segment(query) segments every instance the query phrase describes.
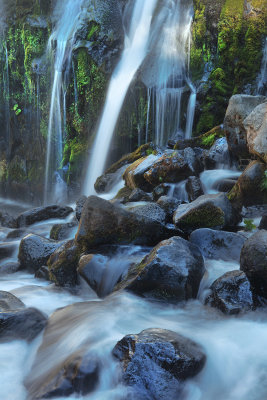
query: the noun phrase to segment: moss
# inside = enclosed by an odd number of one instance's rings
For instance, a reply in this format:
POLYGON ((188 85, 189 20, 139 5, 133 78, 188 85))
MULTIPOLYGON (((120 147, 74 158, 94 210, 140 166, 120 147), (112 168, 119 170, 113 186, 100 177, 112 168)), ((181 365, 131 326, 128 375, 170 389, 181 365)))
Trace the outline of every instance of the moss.
POLYGON ((202 206, 187 213, 185 217, 179 221, 179 228, 186 229, 211 228, 216 227, 223 226, 225 222, 225 217, 223 211, 219 208, 211 204, 202 206))
POLYGON ((7 168, 7 177, 8 181, 20 183, 27 181, 27 176, 26 165, 25 161, 20 158, 19 156, 15 156, 10 163, 7 168))
POLYGON ((210 149, 217 139, 221 138, 225 136, 224 132, 221 126, 216 126, 216 127, 207 132, 206 133, 192 139, 185 140, 177 142, 174 148, 175 150, 179 150, 183 149, 187 147, 201 147, 206 149, 210 149))

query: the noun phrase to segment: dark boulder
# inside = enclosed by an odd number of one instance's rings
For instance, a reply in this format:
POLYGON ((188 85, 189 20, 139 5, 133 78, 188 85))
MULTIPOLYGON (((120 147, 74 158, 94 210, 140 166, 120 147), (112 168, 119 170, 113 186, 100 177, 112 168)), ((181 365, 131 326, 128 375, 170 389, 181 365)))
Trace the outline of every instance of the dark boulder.
POLYGON ((190 242, 198 246, 202 253, 205 258, 221 260, 226 261, 234 261, 239 262, 241 250, 246 240, 246 238, 242 235, 230 232, 221 231, 208 229, 209 228, 203 228, 194 231, 190 237, 190 242))
POLYGON ((204 192, 201 181, 198 177, 194 176, 190 177, 189 177, 186 183, 186 190, 188 194, 188 198, 190 202, 194 201, 195 200, 202 195, 204 195, 204 192))
POLYGON ((224 313, 230 315, 236 314, 252 310, 254 306, 253 295, 250 285, 250 283, 246 276, 244 272, 238 270, 228 272, 214 282, 211 287, 211 293, 206 300, 205 304, 207 304, 220 310, 224 313))
POLYGON ((219 192, 223 192, 226 193, 230 191, 235 186, 236 182, 236 180, 232 179, 223 179, 216 182, 215 183, 213 187, 215 189, 219 192))
POLYGON ((139 216, 151 219, 159 222, 163 224, 166 222, 166 214, 162 208, 158 205, 154 203, 148 203, 144 205, 138 205, 134 207, 129 210, 130 211, 136 215, 139 216))
POLYGON ((30 234, 23 238, 20 244, 18 258, 20 262, 22 268, 27 269, 32 272, 36 272, 41 266, 46 265, 49 258, 62 243, 56 242, 34 234, 30 234))
POLYGON ((43 266, 39 268, 35 273, 35 278, 40 279, 42 279, 48 281, 50 280, 49 275, 49 270, 47 266, 43 266))
POLYGON ((2 275, 7 274, 11 274, 15 273, 21 269, 21 266, 19 262, 7 262, 0 265, 0 274, 2 275))
POLYGON ((157 203, 164 211, 166 214, 166 222, 171 223, 172 223, 172 221, 173 215, 178 206, 179 206, 181 202, 177 199, 169 196, 162 196, 158 199, 157 203))
POLYGON ((243 247, 241 252, 240 263, 240 269, 245 272, 250 282, 252 287, 258 295, 262 297, 267 298, 267 230, 259 230, 246 241, 243 247))
POLYGON ((259 229, 262 229, 267 230, 267 214, 266 214, 264 215, 263 215, 260 222, 259 229))
POLYGON ((173 237, 160 243, 151 251, 149 255, 144 258, 141 263, 130 268, 127 276, 117 287, 117 289, 123 288, 143 296, 176 302, 187 300, 191 298, 196 298, 198 291, 200 282, 205 272, 204 261, 200 251, 196 246, 185 240, 179 237, 173 237))
POLYGON ((201 346, 187 338, 174 332, 162 329, 147 329, 138 334, 128 335, 118 342, 113 351, 113 356, 121 362, 123 372, 122 375, 123 382, 131 387, 130 398, 139 400, 152 399, 162 400, 179 399, 184 381, 197 375, 203 368, 206 361, 206 357, 201 346))
POLYGON ((161 240, 175 235, 175 230, 167 227, 159 222, 143 216, 136 215, 116 205, 95 196, 90 196, 86 201, 75 240, 81 251, 87 251, 97 246, 104 244, 117 244, 115 243, 126 244, 131 243, 147 245, 154 245, 161 240))
POLYGON ((76 285, 78 281, 77 269, 78 265, 79 257, 79 251, 74 241, 72 240, 66 243, 57 249, 51 256, 48 261, 49 273, 49 278, 58 286, 69 286, 71 287, 76 285))
POLYGON ((18 309, 5 311, 0 313, 0 341, 21 340, 25 340, 30 341, 34 339, 44 328, 48 319, 41 312, 34 308, 29 308, 27 309, 18 309))
POLYGON ((25 212, 19 215, 17 219, 17 226, 19 227, 28 226, 38 222, 43 221, 50 219, 56 218, 63 219, 73 212, 73 210, 71 207, 65 206, 52 205, 52 206, 43 207, 39 207, 25 212))
POLYGON ((16 219, 7 213, 5 212, 0 212, 0 224, 1 226, 13 229, 17 227, 17 223, 16 219))
POLYGON ((17 239, 22 238, 25 234, 26 236, 27 232, 26 229, 15 229, 8 233, 7 238, 8 240, 13 239, 17 239))
POLYGON ((87 197, 86 196, 82 196, 77 200, 76 205, 75 211, 76 217, 76 219, 79 221, 81 217, 83 207, 87 199, 87 197))
POLYGON ((2 260, 4 259, 12 256, 16 249, 16 245, 12 243, 0 243, 0 260, 2 260))
POLYGON ((153 201, 153 195, 150 193, 144 192, 143 190, 136 188, 138 189, 134 189, 129 196, 128 199, 129 202, 137 202, 142 201, 149 202, 153 201))

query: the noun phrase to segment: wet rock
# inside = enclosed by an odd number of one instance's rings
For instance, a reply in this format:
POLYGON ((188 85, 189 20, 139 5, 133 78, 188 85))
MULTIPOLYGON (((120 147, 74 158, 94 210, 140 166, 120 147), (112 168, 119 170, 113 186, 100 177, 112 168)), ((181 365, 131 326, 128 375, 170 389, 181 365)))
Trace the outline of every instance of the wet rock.
POLYGON ((125 171, 127 167, 127 165, 120 168, 114 173, 106 173, 99 177, 97 179, 94 185, 95 191, 98 193, 106 193, 110 191, 114 186, 120 182, 125 171))
POLYGON ((39 268, 35 273, 35 278, 39 279, 43 279, 47 281, 49 281, 50 280, 49 275, 49 270, 47 266, 43 266, 39 268))
POLYGON ((266 167, 264 164, 257 161, 252 161, 245 170, 239 178, 236 183, 232 190, 229 192, 228 197, 232 203, 236 208, 242 208, 242 206, 248 206, 258 204, 266 204, 267 200, 267 194, 266 190, 262 190, 261 186, 265 171, 266 167))
POLYGON ((149 202, 153 201, 153 196, 151 193, 147 193, 143 191, 142 190, 137 188, 132 191, 128 198, 128 201, 131 202, 147 201, 149 202))
POLYGON ((86 196, 82 196, 77 200, 76 205, 75 212, 77 220, 79 221, 81 216, 83 207, 87 199, 87 197, 86 196))
POLYGON ((49 277, 51 281, 55 282, 57 286, 75 286, 78 282, 77 268, 79 259, 79 251, 73 239, 64 244, 55 251, 51 256, 48 261, 49 273, 49 277))
POLYGON ((141 158, 136 161, 127 168, 123 176, 126 186, 132 189, 138 188, 148 192, 152 190, 153 186, 146 180, 144 175, 160 157, 160 155, 156 155, 150 154, 149 156, 141 158))
POLYGON ((182 382, 197 375, 203 368, 205 364, 206 358, 202 348, 197 344, 191 340, 174 332, 162 329, 147 329, 138 334, 128 335, 118 342, 113 351, 113 355, 121 362, 123 373, 122 378, 125 384, 131 387, 132 398, 143 400, 148 399, 156 399, 167 400, 180 398, 182 386, 182 382))
POLYGON ((244 272, 240 271, 230 271, 225 274, 214 282, 211 287, 211 293, 206 300, 205 304, 207 304, 220 310, 224 313, 230 315, 236 314, 252 310, 254 306, 253 298, 253 294, 250 285, 250 283, 246 276, 244 272))
POLYGON ((228 144, 227 140, 224 136, 223 138, 217 139, 209 151, 207 156, 205 159, 205 165, 207 169, 213 169, 221 165, 229 165, 230 163, 230 158, 228 144))
POLYGON ((189 148, 184 149, 186 150, 176 151, 165 151, 163 155, 159 159, 154 161, 144 174, 144 178, 154 187, 158 185, 163 182, 172 183, 177 183, 182 181, 186 179, 191 175, 195 175, 201 171, 201 165, 198 158, 193 149, 189 148))
POLYGON ((37 271, 41 266, 46 265, 49 258, 62 243, 59 243, 34 234, 30 234, 23 238, 20 244, 18 257, 22 268, 25 268, 32 272, 37 271))
POLYGON ((154 203, 147 203, 149 204, 142 205, 138 205, 130 209, 130 211, 136 215, 154 220, 164 224, 166 220, 166 214, 162 208, 158 205, 154 203))
POLYGON ((52 228, 50 232, 50 239, 57 240, 61 241, 59 240, 69 239, 76 234, 74 227, 78 227, 78 223, 76 222, 68 222, 70 223, 60 224, 55 224, 52 228))
POLYGON ((235 157, 240 158, 248 158, 247 139, 247 135, 246 130, 244 126, 244 121, 255 108, 266 100, 266 98, 262 96, 258 96, 240 95, 239 94, 231 97, 226 113, 224 123, 224 128, 228 143, 230 151, 235 157))
POLYGON ((157 203, 164 211, 166 214, 166 221, 170 223, 172 222, 173 215, 175 211, 177 208, 181 203, 179 200, 169 196, 162 196, 158 199, 157 203))
POLYGON ((267 230, 260 230, 252 235, 245 243, 242 249, 240 259, 240 269, 245 272, 250 282, 252 287, 258 295, 267 298, 267 230))
POLYGON ((213 188, 220 192, 222 192, 226 193, 230 191, 235 186, 236 182, 236 180, 232 179, 223 179, 216 182, 213 188))
POLYGON ((30 308, 26 309, 18 309, 0 312, 0 341, 23 340, 32 341, 44 328, 48 319, 41 312, 34 308, 30 308))
POLYGON ((249 115, 244 121, 244 126, 246 131, 248 147, 250 153, 254 155, 259 156, 267 164, 267 100, 266 102, 257 106, 249 115))
POLYGON ((12 310, 20 310, 25 308, 25 304, 15 296, 12 294, 8 292, 4 291, 0 291, 0 312, 4 312, 12 310))
POLYGON ((119 284, 117 288, 123 288, 143 296, 161 299, 168 301, 183 301, 192 298, 196 298, 198 291, 200 282, 205 272, 204 261, 200 251, 196 246, 185 240, 179 237, 174 237, 160 243, 152 250, 150 254, 143 259, 141 263, 130 268, 127 277, 119 284))
POLYGON ((0 274, 2 275, 7 274, 11 274, 15 273, 21 269, 21 266, 19 262, 7 262, 0 266, 0 274))
POLYGON ((188 194, 189 201, 191 202, 195 200, 202 195, 204 195, 204 193, 201 181, 198 177, 192 176, 193 177, 189 177, 186 183, 186 190, 188 194))
POLYGON ((24 229, 15 229, 8 233, 7 238, 8 239, 17 239, 21 238, 25 235, 27 231, 24 229))
POLYGON ((16 249, 16 245, 12 243, 0 243, 0 260, 2 260, 4 259, 12 256, 16 249))
POLYGON ((206 228, 196 230, 191 234, 190 238, 190 242, 194 244, 199 247, 202 253, 205 258, 221 260, 226 261, 235 261, 239 262, 241 250, 246 240, 246 238, 242 235, 230 232, 219 231, 206 228))
POLYGON ((17 221, 17 226, 19 227, 28 226, 38 222, 43 221, 50 219, 55 218, 63 219, 73 212, 73 208, 65 206, 52 205, 52 206, 36 208, 25 212, 18 216, 17 221))
POLYGON ((200 228, 206 228, 221 229, 225 227, 235 225, 239 219, 236 215, 230 202, 225 194, 217 194, 213 195, 205 195, 201 196, 196 200, 189 204, 183 204, 178 207, 174 215, 174 223, 176 227, 186 232, 190 233, 194 230, 200 228))
POLYGON ((0 224, 4 227, 10 228, 12 229, 17 227, 17 223, 16 219, 7 213, 3 212, 0 212, 0 224))
POLYGON ((261 219, 259 227, 259 229, 262 229, 267 230, 267 214, 265 214, 261 219))
POLYGON ((170 191, 171 185, 169 184, 164 183, 159 185, 153 189, 153 197, 154 201, 157 201, 159 198, 163 196, 168 195, 169 191, 170 191))
POLYGON ((84 207, 78 230, 75 240, 81 251, 87 251, 97 246, 104 244, 117 244, 115 243, 126 244, 131 243, 147 245, 154 245, 161 240, 174 235, 174 231, 157 221, 142 216, 136 215, 116 205, 95 196, 90 196, 87 201, 84 207))

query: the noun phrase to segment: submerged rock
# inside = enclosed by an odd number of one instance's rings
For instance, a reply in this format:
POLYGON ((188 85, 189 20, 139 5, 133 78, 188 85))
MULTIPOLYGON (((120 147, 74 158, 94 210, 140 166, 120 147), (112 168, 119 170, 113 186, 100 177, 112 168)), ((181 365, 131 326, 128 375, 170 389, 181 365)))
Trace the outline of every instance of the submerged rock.
POLYGON ((206 228, 202 228, 194 231, 190 237, 190 242, 194 244, 199 247, 202 253, 205 258, 221 260, 226 261, 234 261, 239 262, 241 250, 246 240, 246 238, 242 235, 230 232, 220 231, 210 229, 206 228))
POLYGON ((30 234, 23 238, 20 244, 18 258, 20 262, 22 268, 27 269, 32 272, 36 272, 41 266, 46 265, 49 258, 62 243, 56 242, 34 234, 30 234))
POLYGON ((221 229, 228 226, 234 226, 238 222, 238 218, 235 213, 231 204, 225 194, 216 194, 214 195, 205 195, 201 196, 190 204, 183 204, 178 207, 173 218, 175 226, 184 231, 190 233, 194 230, 200 228, 206 228, 221 229))
POLYGON ((43 221, 50 219, 55 218, 63 219, 73 212, 73 209, 71 207, 54 205, 53 206, 43 207, 36 208, 25 212, 19 215, 17 219, 17 226, 20 227, 31 225, 38 222, 43 221))
POLYGON ((0 274, 11 274, 15 273, 21 269, 21 266, 19 262, 7 262, 0 266, 0 274))
POLYGON ((25 305, 22 301, 12 294, 8 292, 4 291, 0 291, 0 312, 4 312, 12 310, 18 310, 25 309, 25 305))
POLYGON ((206 361, 206 357, 201 346, 189 339, 172 331, 161 329, 147 329, 138 334, 128 335, 118 342, 113 351, 113 356, 121 362, 123 372, 122 376, 123 382, 131 387, 128 398, 141 400, 150 399, 164 400, 179 399, 181 394, 182 386, 183 381, 193 377, 199 373, 203 368, 206 361))
POLYGON ((2 260, 11 256, 12 256, 16 249, 16 245, 12 243, 0 243, 0 260, 2 260))
POLYGON ((250 283, 246 276, 244 272, 236 270, 228 272, 214 282, 211 287, 211 293, 206 300, 205 304, 215 307, 222 311, 224 313, 230 315, 252 310, 254 306, 253 298, 253 294, 250 285, 250 283))
POLYGON ((258 295, 262 297, 267 298, 267 230, 260 230, 252 235, 245 243, 243 247, 241 252, 240 263, 240 269, 245 272, 250 282, 252 287, 258 295))
POLYGON ((196 246, 185 240, 179 237, 173 237, 160 243, 151 251, 149 255, 144 258, 141 263, 130 268, 127 276, 117 287, 118 289, 123 288, 143 296, 155 298, 175 302, 187 300, 191 298, 196 298, 198 291, 200 282, 205 272, 204 261, 200 251, 196 246))
POLYGON ((131 243, 147 245, 154 245, 163 239, 174 235, 174 229, 169 228, 159 222, 143 216, 136 215, 116 205, 95 196, 90 196, 86 201, 75 240, 81 251, 86 251, 103 244, 117 244, 115 243, 126 244, 131 243))

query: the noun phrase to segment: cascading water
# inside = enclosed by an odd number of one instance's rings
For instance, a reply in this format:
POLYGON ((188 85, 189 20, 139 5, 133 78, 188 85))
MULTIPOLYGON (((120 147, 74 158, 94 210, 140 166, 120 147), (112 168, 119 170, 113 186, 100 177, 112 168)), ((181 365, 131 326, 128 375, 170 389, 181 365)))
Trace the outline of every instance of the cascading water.
POLYGON ((157 0, 137 0, 134 6, 130 28, 125 38, 125 44, 121 59, 113 74, 108 91, 103 113, 92 151, 87 173, 84 192, 88 194, 94 193, 94 184, 96 180, 103 172, 112 138, 123 103, 129 87, 134 77, 136 72, 142 63, 146 55, 149 38, 150 27, 153 14, 156 6, 157 0))
POLYGON ((265 39, 265 43, 263 53, 262 65, 260 74, 258 80, 257 93, 260 94, 267 94, 267 36, 265 39))
POLYGON ((69 70, 71 62, 71 57, 76 34, 81 25, 86 10, 83 8, 84 0, 67 0, 63 1, 59 1, 55 10, 55 14, 60 16, 53 32, 49 40, 48 47, 49 54, 53 53, 53 49, 56 45, 54 60, 54 74, 51 98, 50 112, 48 129, 46 162, 44 196, 44 202, 46 203, 50 200, 57 200, 58 197, 62 197, 65 186, 61 176, 57 171, 60 167, 62 159, 63 146, 64 120, 65 111, 64 107, 65 103, 65 76, 69 70), (55 173, 55 184, 53 190, 51 183, 53 173, 55 173), (48 196, 52 191, 52 197, 48 196))
POLYGON ((160 145, 165 145, 168 139, 175 137, 181 133, 181 107, 183 94, 190 88, 191 93, 188 105, 186 132, 183 136, 190 137, 192 132, 196 100, 196 91, 189 78, 190 56, 190 29, 192 21, 193 10, 191 1, 185 2, 182 0, 177 1, 169 0, 165 0, 153 24, 150 45, 152 55, 148 58, 145 67, 144 65, 143 79, 147 86, 151 88, 153 100, 152 103, 152 120, 154 120, 153 130, 155 133, 154 141, 160 145))

